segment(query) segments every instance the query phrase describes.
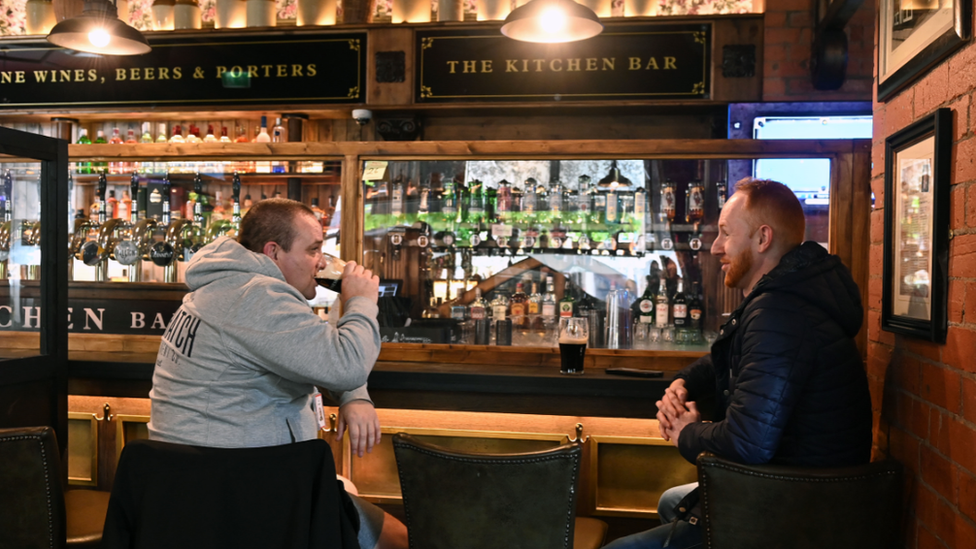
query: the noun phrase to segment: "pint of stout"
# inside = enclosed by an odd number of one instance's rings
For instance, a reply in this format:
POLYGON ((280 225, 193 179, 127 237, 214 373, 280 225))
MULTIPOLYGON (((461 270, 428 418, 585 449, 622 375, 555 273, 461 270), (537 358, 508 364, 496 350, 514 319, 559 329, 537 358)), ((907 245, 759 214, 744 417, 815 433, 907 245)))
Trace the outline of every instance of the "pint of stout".
POLYGON ((561 373, 571 375, 583 375, 585 354, 588 339, 587 318, 565 317, 560 319, 559 337, 558 341, 561 355, 561 373))
POLYGON ((324 253, 327 264, 324 269, 320 270, 316 275, 316 280, 320 286, 335 292, 341 292, 341 280, 346 263, 344 260, 324 253))

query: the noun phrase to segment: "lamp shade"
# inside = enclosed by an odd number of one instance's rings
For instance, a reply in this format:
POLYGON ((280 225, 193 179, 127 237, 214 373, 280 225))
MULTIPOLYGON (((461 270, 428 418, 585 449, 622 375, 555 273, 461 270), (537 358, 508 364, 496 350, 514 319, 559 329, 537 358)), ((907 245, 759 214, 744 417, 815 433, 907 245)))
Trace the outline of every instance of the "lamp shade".
POLYGON ((632 181, 621 173, 618 167, 616 159, 611 162, 611 167, 607 175, 598 182, 598 186, 603 187, 628 187, 632 185, 632 181))
POLYGON ((49 42, 62 47, 83 52, 110 55, 137 55, 150 52, 151 48, 142 33, 118 19, 116 6, 107 0, 86 0, 82 14, 76 17, 65 20, 54 26, 47 38, 49 42))
POLYGON ((598 17, 592 10, 571 0, 532 0, 510 13, 501 29, 502 34, 516 40, 540 43, 559 43, 583 40, 598 35, 604 29, 598 17))

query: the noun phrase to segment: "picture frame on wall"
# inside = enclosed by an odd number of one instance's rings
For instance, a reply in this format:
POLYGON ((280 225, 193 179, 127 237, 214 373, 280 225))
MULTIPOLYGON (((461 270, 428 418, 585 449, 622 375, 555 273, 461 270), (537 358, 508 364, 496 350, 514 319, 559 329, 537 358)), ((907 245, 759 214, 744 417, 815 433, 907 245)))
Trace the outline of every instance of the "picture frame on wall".
POLYGON ((878 87, 878 101, 884 101, 913 82, 921 75, 971 38, 973 0, 879 0, 878 87))
POLYGON ((885 145, 883 288, 881 326, 883 330, 941 343, 946 342, 947 322, 948 251, 952 126, 951 110, 943 108, 886 138, 885 145))

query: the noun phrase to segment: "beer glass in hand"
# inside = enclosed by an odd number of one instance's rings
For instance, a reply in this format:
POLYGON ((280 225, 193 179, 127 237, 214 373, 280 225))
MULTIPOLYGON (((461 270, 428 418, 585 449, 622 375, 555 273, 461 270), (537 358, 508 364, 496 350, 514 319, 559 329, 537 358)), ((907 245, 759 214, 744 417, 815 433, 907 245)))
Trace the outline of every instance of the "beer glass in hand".
POLYGON ((347 262, 334 256, 327 254, 322 254, 326 262, 326 266, 316 274, 315 278, 319 285, 334 292, 341 293, 341 279, 347 262))
POLYGON ((561 374, 580 375, 584 373, 584 364, 585 352, 588 339, 588 326, 586 318, 576 317, 564 317, 560 319, 558 337, 561 359, 561 374))

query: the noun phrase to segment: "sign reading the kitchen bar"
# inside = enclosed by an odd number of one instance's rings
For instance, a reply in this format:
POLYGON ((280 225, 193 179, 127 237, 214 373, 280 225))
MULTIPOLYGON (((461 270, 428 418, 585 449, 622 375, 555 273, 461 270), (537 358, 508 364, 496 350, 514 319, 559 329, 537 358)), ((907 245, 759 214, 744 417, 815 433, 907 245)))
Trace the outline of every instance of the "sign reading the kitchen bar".
POLYGON ((503 36, 498 30, 447 30, 417 31, 417 102, 598 100, 627 99, 707 99, 709 95, 711 24, 646 24, 636 25, 606 25, 603 33, 588 40, 562 44, 539 44, 516 41, 503 36))
POLYGON ((73 52, 41 41, 17 42, 0 47, 0 108, 75 106, 114 107, 184 105, 230 106, 237 104, 363 103, 365 96, 366 32, 297 33, 282 35, 205 33, 172 37, 150 37, 152 52, 137 56, 100 56, 73 52))
MULTIPOLYGON (((169 326, 182 302, 177 300, 119 300, 79 299, 69 298, 68 325, 69 332, 76 333, 162 335, 169 326)), ((0 305, 0 332, 9 331, 39 331, 41 312, 40 299, 26 298, 21 301, 17 311, 12 304, 0 305)))

